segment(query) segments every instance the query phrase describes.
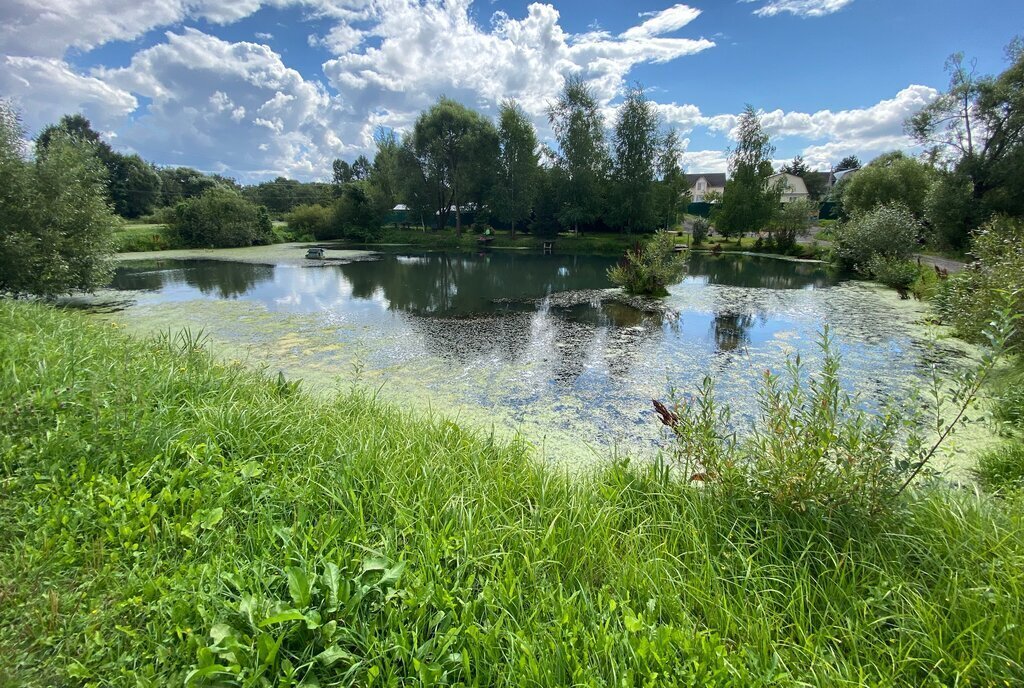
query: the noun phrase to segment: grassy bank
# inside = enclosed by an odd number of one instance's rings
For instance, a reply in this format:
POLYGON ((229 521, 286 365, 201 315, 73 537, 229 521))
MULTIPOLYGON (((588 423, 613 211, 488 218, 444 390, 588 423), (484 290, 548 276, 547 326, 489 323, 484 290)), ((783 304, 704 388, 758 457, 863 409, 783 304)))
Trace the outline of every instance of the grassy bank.
POLYGON ((1024 525, 1015 507, 965 491, 925 490, 912 493, 893 520, 870 525, 827 521, 819 515, 754 515, 744 507, 674 480, 659 468, 612 464, 581 477, 568 477, 535 463, 520 445, 499 443, 439 418, 414 417, 354 391, 324 402, 305 395, 291 382, 213 363, 189 335, 140 343, 76 314, 2 300, 0 310, 0 605, 0 685, 294 685, 304 680, 329 685, 1017 685, 1024 679, 1024 525))
POLYGON ((177 248, 177 239, 165 224, 158 224, 126 223, 113 232, 114 252, 156 251, 177 248))

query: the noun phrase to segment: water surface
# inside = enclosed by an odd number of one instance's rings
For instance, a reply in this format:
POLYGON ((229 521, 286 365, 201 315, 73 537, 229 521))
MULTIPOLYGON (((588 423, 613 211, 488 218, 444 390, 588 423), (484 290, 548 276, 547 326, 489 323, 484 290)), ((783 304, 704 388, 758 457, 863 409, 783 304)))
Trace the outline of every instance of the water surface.
POLYGON ((672 387, 684 394, 695 389, 706 374, 716 377, 720 397, 733 405, 737 425, 749 424, 756 414, 756 390, 765 369, 780 370, 794 352, 813 362, 821 359, 817 346, 821 329, 828 324, 844 357, 844 382, 870 405, 888 393, 903 394, 924 371, 926 360, 919 308, 876 286, 849 280, 824 264, 739 255, 692 254, 687 277, 659 301, 622 299, 606 279, 614 258, 493 251, 484 254, 396 251, 373 259, 326 266, 266 265, 206 260, 166 260, 123 263, 111 287, 131 295, 130 305, 117 316, 137 328, 202 327, 219 343, 317 385, 357 380, 381 386, 381 394, 391 401, 415 407, 429 406, 504 430, 518 429, 553 458, 578 461, 588 455, 607 456, 609 448, 646 455, 659 445, 660 429, 650 409, 650 398, 664 398, 672 387))

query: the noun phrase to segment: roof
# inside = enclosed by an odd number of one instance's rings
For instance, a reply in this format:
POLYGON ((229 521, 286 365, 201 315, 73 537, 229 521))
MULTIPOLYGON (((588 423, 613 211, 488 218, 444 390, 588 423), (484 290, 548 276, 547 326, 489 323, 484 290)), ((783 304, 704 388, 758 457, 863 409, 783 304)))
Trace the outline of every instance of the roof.
POLYGON ((700 178, 704 178, 710 187, 714 188, 723 187, 724 189, 726 182, 726 173, 698 173, 696 174, 686 174, 685 177, 687 182, 690 187, 694 186, 700 178))

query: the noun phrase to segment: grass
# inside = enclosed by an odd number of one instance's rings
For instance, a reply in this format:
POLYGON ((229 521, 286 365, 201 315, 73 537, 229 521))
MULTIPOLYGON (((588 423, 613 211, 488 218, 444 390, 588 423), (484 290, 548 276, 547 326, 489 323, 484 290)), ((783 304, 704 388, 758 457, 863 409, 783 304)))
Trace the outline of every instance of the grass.
POLYGON ((85 317, 36 304, 0 301, 0 600, 0 686, 299 685, 496 685, 835 686, 1020 685, 1024 676, 1024 522, 1012 505, 965 490, 920 489, 909 494, 891 521, 868 524, 759 512, 686 484, 661 467, 614 462, 577 477, 537 464, 524 447, 456 426, 440 416, 414 416, 350 389, 327 401, 307 396, 295 382, 212 361, 193 332, 140 342, 85 317))
POLYGON ((163 250, 177 248, 176 239, 169 230, 168 225, 162 224, 126 223, 114 231, 114 251, 119 252, 131 252, 163 250))

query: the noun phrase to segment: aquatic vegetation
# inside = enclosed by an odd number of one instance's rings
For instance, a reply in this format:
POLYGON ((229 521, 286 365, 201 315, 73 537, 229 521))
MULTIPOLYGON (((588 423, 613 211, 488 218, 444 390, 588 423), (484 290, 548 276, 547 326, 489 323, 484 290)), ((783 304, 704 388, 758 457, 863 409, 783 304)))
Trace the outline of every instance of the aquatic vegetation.
POLYGON ((666 287, 679 281, 686 272, 686 257, 675 251, 675 235, 667 232, 658 232, 644 243, 626 251, 624 259, 617 265, 608 270, 608 277, 616 285, 622 287, 630 294, 657 296, 667 295, 666 287))

